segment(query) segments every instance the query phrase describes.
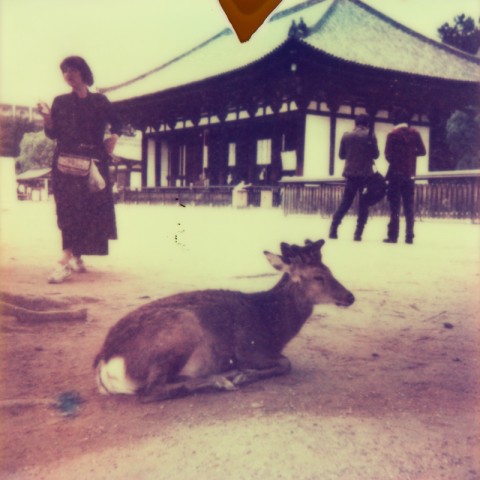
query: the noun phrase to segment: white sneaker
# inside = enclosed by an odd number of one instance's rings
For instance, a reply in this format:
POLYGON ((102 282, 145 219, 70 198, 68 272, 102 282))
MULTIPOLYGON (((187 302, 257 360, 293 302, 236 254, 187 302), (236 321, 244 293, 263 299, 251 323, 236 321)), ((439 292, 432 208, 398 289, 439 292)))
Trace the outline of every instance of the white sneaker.
POLYGON ((81 257, 74 257, 70 260, 69 264, 70 266, 73 270, 74 271, 78 273, 86 273, 87 269, 81 257))
POLYGON ((48 278, 48 283, 57 284, 61 283, 67 278, 73 274, 71 266, 67 264, 65 265, 61 265, 59 266, 52 272, 48 278))

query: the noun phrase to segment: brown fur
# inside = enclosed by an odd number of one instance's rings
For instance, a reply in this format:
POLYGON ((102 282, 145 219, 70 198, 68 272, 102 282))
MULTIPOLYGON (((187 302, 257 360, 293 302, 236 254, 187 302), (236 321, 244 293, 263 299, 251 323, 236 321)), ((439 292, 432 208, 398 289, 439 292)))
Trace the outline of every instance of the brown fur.
POLYGON ((322 262, 320 251, 323 240, 300 247, 282 244, 282 257, 265 252, 274 267, 284 272, 282 279, 269 291, 250 294, 226 290, 207 290, 182 293, 154 301, 128 314, 112 327, 101 350, 95 360, 94 366, 117 356, 124 357, 128 376, 140 385, 138 392, 151 401, 209 388, 229 389, 238 385, 270 376, 286 373, 291 365, 281 353, 285 346, 299 331, 312 312, 315 303, 334 303, 347 306, 354 302, 354 296, 340 284, 322 262))

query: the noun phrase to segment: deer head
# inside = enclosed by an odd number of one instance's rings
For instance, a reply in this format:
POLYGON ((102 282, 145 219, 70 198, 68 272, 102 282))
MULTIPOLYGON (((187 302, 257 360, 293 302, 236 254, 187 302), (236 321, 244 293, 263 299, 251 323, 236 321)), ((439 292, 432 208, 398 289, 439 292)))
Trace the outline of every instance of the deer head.
POLYGON ((332 303, 339 306, 350 306, 355 300, 353 294, 349 291, 339 282, 335 278, 330 270, 322 261, 321 249, 325 242, 323 239, 315 242, 306 239, 305 246, 291 245, 284 243, 281 244, 281 249, 282 255, 278 255, 268 252, 264 252, 272 266, 276 269, 288 275, 293 283, 297 285, 306 299, 313 304, 327 304, 332 303))

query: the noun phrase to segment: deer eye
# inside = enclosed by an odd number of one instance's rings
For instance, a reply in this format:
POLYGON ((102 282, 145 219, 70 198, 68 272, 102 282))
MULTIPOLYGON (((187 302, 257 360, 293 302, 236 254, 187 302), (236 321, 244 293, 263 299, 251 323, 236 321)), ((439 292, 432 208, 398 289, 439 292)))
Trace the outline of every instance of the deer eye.
POLYGON ((314 279, 315 280, 319 282, 324 283, 324 277, 322 276, 315 276, 314 279))

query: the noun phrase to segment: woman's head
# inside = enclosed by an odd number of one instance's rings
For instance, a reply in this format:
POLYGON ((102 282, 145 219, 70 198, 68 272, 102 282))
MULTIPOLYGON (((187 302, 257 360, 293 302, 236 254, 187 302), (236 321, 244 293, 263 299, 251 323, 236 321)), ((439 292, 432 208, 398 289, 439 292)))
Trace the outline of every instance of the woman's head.
POLYGON ((64 59, 60 65, 60 69, 64 75, 70 71, 78 71, 80 74, 83 83, 89 86, 93 85, 94 81, 92 72, 90 68, 86 62, 82 57, 76 56, 71 56, 64 59))

